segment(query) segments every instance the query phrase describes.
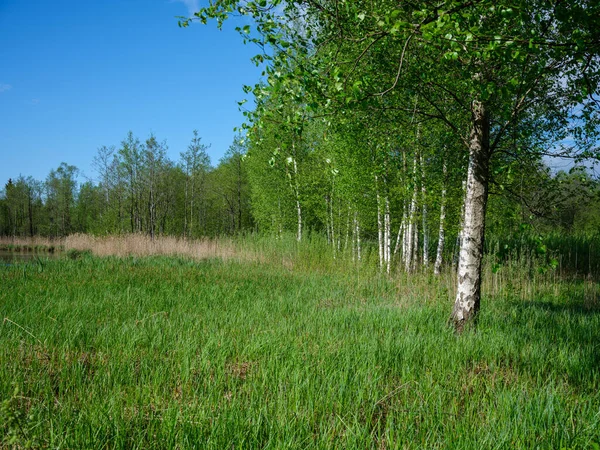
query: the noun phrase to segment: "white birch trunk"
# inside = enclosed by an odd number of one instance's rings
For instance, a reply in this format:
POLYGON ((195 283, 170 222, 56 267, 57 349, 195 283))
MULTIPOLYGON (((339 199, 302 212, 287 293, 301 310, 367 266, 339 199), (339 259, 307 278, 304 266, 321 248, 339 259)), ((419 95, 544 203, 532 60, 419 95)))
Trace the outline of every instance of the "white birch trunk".
POLYGON ((334 216, 334 201, 333 203, 334 195, 334 186, 332 181, 332 187, 331 191, 329 204, 330 206, 329 215, 330 213, 331 233, 331 238, 334 260, 336 257, 336 240, 334 216))
POLYGON ((421 174, 421 186, 422 208, 422 221, 423 243, 423 265, 426 269, 429 265, 429 257, 428 253, 429 243, 429 238, 427 224, 427 193, 425 179, 425 170, 423 157, 421 152, 420 156, 421 174))
POLYGON ((446 195, 446 180, 447 170, 446 163, 444 160, 443 169, 443 185, 441 194, 440 215, 438 240, 438 244, 436 254, 436 259, 434 265, 434 274, 438 276, 441 272, 443 253, 445 241, 445 221, 446 213, 445 209, 446 195))
POLYGON ((397 234, 396 243, 394 249, 393 255, 394 257, 397 253, 400 247, 400 240, 401 242, 404 226, 404 216, 399 227, 398 233, 397 234))
POLYGON ((418 224, 416 221, 413 228, 414 237, 413 235, 413 253, 411 257, 411 271, 415 270, 417 266, 418 255, 419 251, 418 250, 419 245, 418 239, 419 241, 419 235, 418 224))
POLYGON ((353 219, 352 244, 352 260, 354 263, 355 259, 359 261, 361 260, 360 233, 358 217, 358 212, 359 211, 355 210, 353 219))
POLYGON ((408 273, 411 271, 414 265, 414 260, 416 243, 414 238, 415 234, 415 220, 417 205, 418 186, 417 185, 417 155, 415 151, 413 166, 413 193, 410 205, 408 221, 408 225, 406 228, 407 239, 405 265, 405 269, 408 273))
POLYGON ((302 211, 300 202, 296 199, 297 219, 298 223, 297 236, 297 240, 299 243, 302 239, 302 211))
MULTIPOLYGON (((399 248, 400 240, 402 240, 402 246, 401 261, 404 262, 407 248, 406 247, 406 243, 407 211, 407 206, 406 195, 404 195, 402 217, 401 222, 398 233, 394 255, 395 255, 399 248)), ((406 152, 403 152, 403 180, 405 184, 407 177, 406 158, 406 152)))
POLYGON ((378 179, 377 175, 375 175, 376 198, 377 204, 377 213, 378 235, 378 245, 379 263, 379 267, 382 268, 384 261, 384 256, 383 231, 383 227, 381 205, 381 201, 379 192, 378 179))
POLYGON ((384 258, 386 266, 386 273, 390 274, 391 264, 391 260, 390 256, 391 252, 391 240, 390 207, 389 198, 386 194, 384 205, 385 205, 384 216, 384 258))
MULTIPOLYGON (((302 210, 299 198, 298 172, 296 159, 294 156, 293 161, 294 172, 295 188, 296 205, 297 213, 297 226, 298 224, 297 233, 297 240, 299 243, 302 239, 302 210)), ((294 154, 295 152, 295 146, 294 148, 294 154)))
POLYGON ((472 127, 470 135, 469 150, 470 151, 465 200, 464 222, 461 235, 462 240, 459 254, 457 294, 451 318, 457 332, 461 333, 467 324, 474 324, 480 307, 481 281, 481 273, 485 227, 485 215, 488 192, 489 164, 490 153, 489 142, 489 117, 486 110, 486 106, 481 100, 474 100, 471 105, 472 113, 472 127))

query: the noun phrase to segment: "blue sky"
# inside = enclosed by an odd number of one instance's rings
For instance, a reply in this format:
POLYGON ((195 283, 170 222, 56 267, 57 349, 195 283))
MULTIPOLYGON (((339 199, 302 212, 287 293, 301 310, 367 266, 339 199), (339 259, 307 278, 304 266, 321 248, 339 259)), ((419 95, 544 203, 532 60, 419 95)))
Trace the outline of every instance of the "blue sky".
POLYGON ((234 139, 233 129, 244 121, 236 103, 246 97, 242 90, 242 84, 252 84, 259 80, 261 70, 250 61, 257 48, 243 44, 234 27, 236 23, 228 23, 221 32, 213 22, 205 26, 197 24, 185 29, 178 27, 176 16, 187 15, 198 6, 203 4, 203 0, 58 0, 0 0, 0 190, 9 179, 23 175, 42 180, 63 161, 78 167, 86 178, 95 178, 92 161, 99 146, 118 145, 130 130, 143 141, 153 132, 158 139, 167 141, 170 159, 177 160, 189 143, 193 130, 197 129, 204 143, 212 145, 208 152, 215 165, 234 139))

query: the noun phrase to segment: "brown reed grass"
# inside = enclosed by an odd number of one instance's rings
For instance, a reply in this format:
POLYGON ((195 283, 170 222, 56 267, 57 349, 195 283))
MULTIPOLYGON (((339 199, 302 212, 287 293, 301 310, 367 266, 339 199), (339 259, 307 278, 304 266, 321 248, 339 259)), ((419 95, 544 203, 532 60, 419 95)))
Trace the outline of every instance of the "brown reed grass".
POLYGON ((42 247, 59 246, 64 244, 64 239, 60 238, 50 239, 51 238, 37 236, 31 237, 14 237, 0 236, 0 245, 6 245, 36 247, 42 247))
POLYGON ((66 250, 90 251, 94 254, 100 256, 115 256, 119 257, 132 256, 144 257, 157 255, 170 256, 182 256, 197 259, 206 259, 217 258, 226 260, 254 261, 259 262, 264 259, 258 252, 241 246, 231 239, 226 238, 191 240, 172 237, 162 237, 154 239, 142 234, 130 234, 118 236, 96 236, 81 234, 75 234, 59 239, 51 239, 39 237, 27 238, 0 238, 0 244, 20 246, 60 246, 66 250))

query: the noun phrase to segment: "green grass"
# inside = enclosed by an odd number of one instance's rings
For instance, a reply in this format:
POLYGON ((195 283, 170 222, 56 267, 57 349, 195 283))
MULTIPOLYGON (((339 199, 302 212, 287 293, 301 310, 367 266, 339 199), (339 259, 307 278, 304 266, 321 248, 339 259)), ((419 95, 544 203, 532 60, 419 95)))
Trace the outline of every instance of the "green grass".
POLYGON ((212 261, 197 262, 175 258, 96 258, 85 255, 77 260, 65 259, 0 268, 0 347, 0 435, 5 447, 80 448, 462 448, 587 448, 600 441, 600 306, 596 289, 583 280, 539 285, 527 299, 511 291, 484 297, 478 332, 456 337, 446 325, 451 306, 450 285, 427 276, 386 278, 371 274, 361 276, 359 269, 310 271, 273 264, 212 261))

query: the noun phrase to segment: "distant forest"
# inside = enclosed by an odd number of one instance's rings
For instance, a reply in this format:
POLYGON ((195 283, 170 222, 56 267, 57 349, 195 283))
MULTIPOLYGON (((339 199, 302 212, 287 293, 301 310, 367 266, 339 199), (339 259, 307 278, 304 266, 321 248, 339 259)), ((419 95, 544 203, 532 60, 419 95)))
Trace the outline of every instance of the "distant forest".
MULTIPOLYGON (((383 241, 387 229, 390 252, 396 253, 410 221, 414 227, 412 237, 415 259, 426 260, 434 257, 442 227, 451 244, 457 239, 464 193, 460 186, 465 176, 466 154, 454 153, 454 161, 446 155, 443 162, 433 149, 420 148, 412 152, 398 150, 389 153, 380 166, 394 170, 374 172, 368 155, 345 152, 336 140, 316 135, 295 148, 296 155, 286 155, 273 143, 252 144, 239 134, 218 164, 212 164, 200 136, 195 132, 186 151, 181 153, 178 162, 166 157, 167 144, 153 136, 143 141, 130 132, 118 146, 101 146, 94 158, 95 180, 78 183, 78 168, 63 162, 42 181, 22 175, 9 180, 0 193, 0 235, 17 237, 34 236, 62 237, 74 233, 101 235, 144 233, 152 237, 163 235, 197 238, 236 234, 242 232, 293 232, 300 241, 307 232, 322 233, 335 250, 352 248, 358 254, 361 243, 383 241), (424 245, 423 255, 415 249, 424 245)), ((553 173, 538 159, 528 164, 517 161, 498 166, 494 173, 487 219, 488 232, 498 237, 511 236, 524 230, 540 233, 597 233, 600 228, 600 181, 583 167, 575 165, 570 171, 553 173)))

